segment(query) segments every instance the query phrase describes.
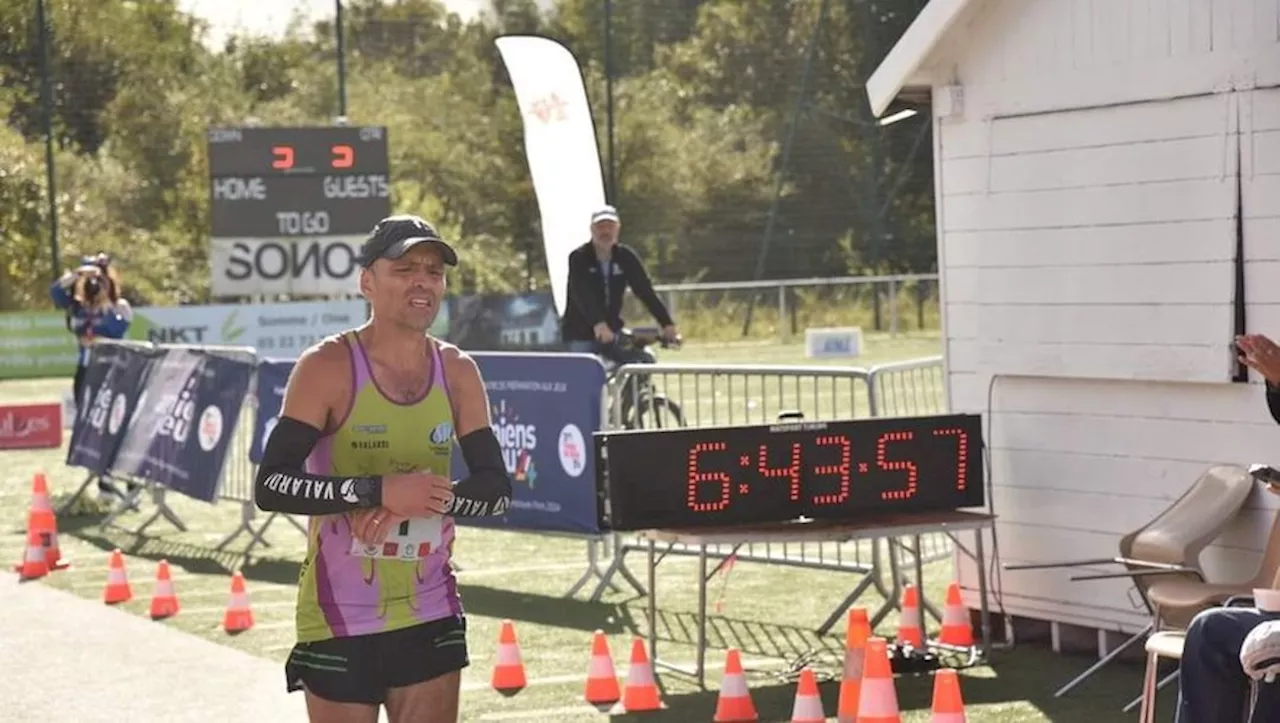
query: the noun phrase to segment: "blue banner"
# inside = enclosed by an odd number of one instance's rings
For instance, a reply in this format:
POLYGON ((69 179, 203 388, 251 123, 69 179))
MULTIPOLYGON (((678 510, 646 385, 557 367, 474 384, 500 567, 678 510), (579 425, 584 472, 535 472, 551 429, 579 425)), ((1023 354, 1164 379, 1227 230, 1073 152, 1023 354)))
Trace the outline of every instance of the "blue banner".
MULTIPOLYGON (((601 533, 593 454, 589 445, 600 425, 605 369, 594 355, 551 353, 478 353, 473 353, 485 383, 490 404, 492 425, 501 445, 514 488, 513 502, 505 516, 486 518, 457 518, 456 523, 469 526, 589 534, 601 533)), ((458 447, 454 448, 453 475, 456 480, 469 473, 458 447)))
POLYGON ((252 441, 249 452, 249 459, 254 464, 260 464, 267 440, 279 417, 282 407, 287 380, 295 364, 295 360, 273 359, 263 359, 258 363, 257 374, 257 407, 252 441))
POLYGON ((94 344, 82 384, 82 399, 77 401, 77 410, 66 460, 66 465, 82 467, 100 476, 111 472, 117 453, 126 434, 153 364, 164 353, 153 348, 104 343, 94 344))
POLYGON ((116 458, 115 471, 156 481, 170 489, 198 500, 212 502, 216 497, 226 452, 232 438, 255 367, 254 362, 229 358, 212 351, 169 347, 153 365, 140 403, 116 458))

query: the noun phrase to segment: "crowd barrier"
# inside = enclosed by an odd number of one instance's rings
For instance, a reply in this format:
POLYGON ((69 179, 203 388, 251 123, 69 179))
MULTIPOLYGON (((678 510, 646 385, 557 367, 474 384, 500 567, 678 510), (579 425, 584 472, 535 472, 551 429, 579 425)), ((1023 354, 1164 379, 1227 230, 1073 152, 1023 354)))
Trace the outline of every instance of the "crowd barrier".
MULTIPOLYGON (((485 380, 494 423, 516 489, 510 511, 501 517, 457 520, 463 526, 575 538, 586 542, 586 569, 565 595, 573 596, 594 581, 591 599, 597 599, 621 577, 641 594, 645 589, 626 568, 625 556, 639 546, 638 539, 602 529, 591 438, 596 429, 673 424, 696 426, 766 423, 787 416, 815 420, 873 416, 945 413, 941 357, 869 368, 806 366, 626 365, 608 375, 596 356, 576 354, 474 352, 485 380)), ((163 518, 181 530, 186 527, 164 500, 169 490, 207 503, 226 502, 241 505, 240 523, 217 546, 221 550, 242 535, 250 536, 246 557, 257 545, 269 546, 264 533, 280 516, 305 533, 299 519, 279 514, 262 515, 253 502, 253 478, 266 440, 278 416, 292 360, 261 358, 249 347, 159 345, 145 342, 101 341, 93 347, 66 464, 85 468, 91 474, 76 496, 98 478, 132 483, 133 489, 102 524, 115 524, 124 511, 137 508, 146 493, 156 508, 136 532, 163 518)), ((888 542, 887 552, 878 541, 857 543, 755 544, 732 549, 693 550, 673 545, 665 554, 706 554, 717 558, 864 574, 850 601, 872 586, 890 601, 906 578, 903 564, 921 564, 952 554, 949 536, 939 534, 888 542), (887 585, 881 576, 886 560, 891 575, 887 585)), ((455 474, 465 474, 465 464, 455 448, 455 474)), ((937 609, 924 600, 923 607, 939 618, 937 609)), ((833 626, 838 610, 823 627, 833 626)))

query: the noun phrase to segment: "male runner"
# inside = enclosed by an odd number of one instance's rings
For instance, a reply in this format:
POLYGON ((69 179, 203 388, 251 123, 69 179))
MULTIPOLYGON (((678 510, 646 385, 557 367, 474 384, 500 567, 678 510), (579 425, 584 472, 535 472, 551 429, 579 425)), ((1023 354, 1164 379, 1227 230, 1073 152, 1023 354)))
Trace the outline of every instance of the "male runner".
POLYGON ((304 689, 310 719, 317 723, 375 723, 383 703, 392 722, 453 723, 458 719, 461 670, 469 664, 462 607, 450 563, 455 516, 501 515, 508 507, 512 487, 490 422, 487 395, 477 365, 465 352, 426 335, 446 291, 445 266, 457 266, 457 256, 428 223, 414 216, 391 216, 376 225, 361 251, 360 289, 373 309, 364 326, 321 341, 300 356, 287 385, 281 416, 268 441, 256 482, 256 502, 262 510, 310 515, 307 555, 300 573, 296 620, 297 643, 286 664, 287 690, 304 689), (471 475, 451 482, 450 462, 455 435, 471 475))

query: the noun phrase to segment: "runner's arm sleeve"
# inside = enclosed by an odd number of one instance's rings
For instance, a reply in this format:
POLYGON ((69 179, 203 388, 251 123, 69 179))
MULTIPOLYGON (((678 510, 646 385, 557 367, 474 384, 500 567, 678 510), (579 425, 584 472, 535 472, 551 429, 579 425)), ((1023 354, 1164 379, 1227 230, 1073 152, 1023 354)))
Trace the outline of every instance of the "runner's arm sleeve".
POLYGON ((270 436, 255 481, 255 503, 262 511, 309 515, 337 514, 381 505, 382 477, 378 476, 353 477, 316 475, 306 472, 303 464, 320 437, 321 431, 307 423, 288 417, 281 417, 270 436))
POLYGON ((450 509, 445 513, 457 517, 473 517, 496 516, 505 513, 511 502, 512 484, 503 459, 500 445, 491 427, 484 426, 459 438, 459 444, 470 475, 454 483, 453 491, 454 495, 450 509))

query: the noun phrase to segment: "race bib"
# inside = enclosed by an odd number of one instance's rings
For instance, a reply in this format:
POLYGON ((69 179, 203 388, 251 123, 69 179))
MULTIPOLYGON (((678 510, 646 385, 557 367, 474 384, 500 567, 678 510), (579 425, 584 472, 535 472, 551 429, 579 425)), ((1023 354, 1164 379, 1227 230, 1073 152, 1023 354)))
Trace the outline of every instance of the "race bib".
POLYGON ((350 554, 361 557, 410 561, 421 559, 426 557, 438 549, 442 544, 442 516, 406 520, 399 524, 387 537, 381 545, 367 545, 353 537, 350 554))

